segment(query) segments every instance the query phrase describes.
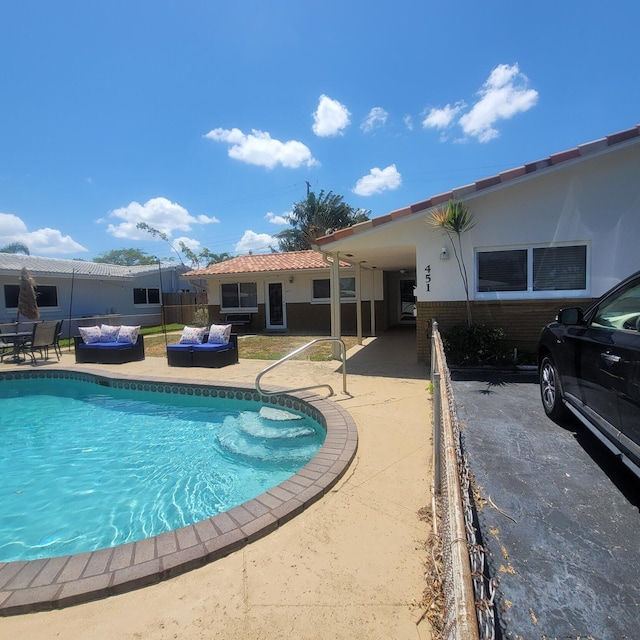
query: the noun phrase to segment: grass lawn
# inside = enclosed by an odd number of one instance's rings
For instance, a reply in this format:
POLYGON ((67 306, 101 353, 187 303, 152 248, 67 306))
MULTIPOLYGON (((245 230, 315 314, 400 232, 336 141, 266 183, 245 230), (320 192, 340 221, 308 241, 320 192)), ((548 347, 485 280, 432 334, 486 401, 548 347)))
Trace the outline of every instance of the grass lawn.
MULTIPOLYGON (((267 360, 277 360, 299 347, 321 336, 259 335, 239 336, 239 358, 267 360)), ((294 358, 301 360, 322 361, 331 359, 332 342, 320 342, 294 358)), ((146 334, 145 339, 145 355, 162 357, 166 356, 165 343, 165 338, 163 334, 146 334)), ((357 337, 343 337, 347 350, 357 344, 357 337)), ((178 330, 167 335, 168 344, 178 342, 180 334, 178 330)))

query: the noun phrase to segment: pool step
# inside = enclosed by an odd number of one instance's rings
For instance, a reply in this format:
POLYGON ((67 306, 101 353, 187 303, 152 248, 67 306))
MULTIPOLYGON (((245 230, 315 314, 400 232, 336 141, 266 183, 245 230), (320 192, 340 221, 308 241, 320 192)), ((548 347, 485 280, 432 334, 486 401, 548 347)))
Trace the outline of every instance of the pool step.
POLYGON ((303 416, 282 409, 278 409, 273 407, 262 407, 259 412, 259 416, 264 419, 273 421, 294 420, 302 420, 303 416))
POLYGON ((241 412, 235 420, 225 420, 221 426, 217 435, 219 446, 226 451, 240 456, 273 461, 292 462, 309 456, 309 448, 315 448, 315 429, 310 424, 296 424, 299 419, 297 415, 292 419, 284 419, 282 415, 273 420, 266 421, 254 412, 241 412))

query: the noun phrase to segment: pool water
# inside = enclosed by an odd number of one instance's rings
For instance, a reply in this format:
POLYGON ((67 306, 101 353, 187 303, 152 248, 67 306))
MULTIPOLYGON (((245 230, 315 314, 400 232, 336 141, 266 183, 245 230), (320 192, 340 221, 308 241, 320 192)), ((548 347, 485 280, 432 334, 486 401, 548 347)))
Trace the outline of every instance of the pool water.
POLYGON ((259 495, 294 474, 318 452, 326 431, 310 418, 292 411, 268 408, 254 402, 120 389, 69 379, 36 379, 32 380, 4 380, 0 385, 0 561, 30 560, 97 550, 146 538, 211 517, 259 495))

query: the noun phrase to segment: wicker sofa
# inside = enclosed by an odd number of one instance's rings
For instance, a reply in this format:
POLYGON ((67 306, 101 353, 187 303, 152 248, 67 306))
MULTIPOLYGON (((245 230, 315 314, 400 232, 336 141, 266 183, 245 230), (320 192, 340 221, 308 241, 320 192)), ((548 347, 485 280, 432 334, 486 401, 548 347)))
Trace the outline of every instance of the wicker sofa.
POLYGON ((145 360, 144 339, 143 335, 138 335, 136 342, 132 344, 121 342, 98 342, 90 344, 85 344, 81 336, 74 337, 76 363, 122 364, 122 363, 145 360))
POLYGON ((238 362, 238 338, 237 334, 231 334, 228 344, 211 344, 207 342, 207 337, 206 333, 202 344, 171 344, 167 346, 167 356, 169 366, 218 368, 233 364, 238 362))

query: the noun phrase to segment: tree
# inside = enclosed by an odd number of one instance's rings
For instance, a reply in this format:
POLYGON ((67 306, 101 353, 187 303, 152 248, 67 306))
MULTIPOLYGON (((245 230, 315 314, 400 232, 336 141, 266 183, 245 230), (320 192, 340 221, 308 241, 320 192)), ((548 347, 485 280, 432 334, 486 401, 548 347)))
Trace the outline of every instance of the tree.
POLYGON ((187 247, 184 242, 180 242, 179 245, 182 252, 191 262, 192 268, 199 268, 202 266, 207 266, 228 260, 232 257, 229 253, 225 252, 218 254, 212 253, 206 248, 204 248, 197 254, 187 247))
POLYGON ((21 253, 25 255, 30 255, 29 248, 24 244, 20 242, 14 242, 0 248, 0 253, 7 253, 16 254, 21 253))
POLYGON ((463 283, 466 295, 467 323, 469 328, 473 325, 471 306, 469 296, 469 287, 467 271, 465 265, 461 239, 462 234, 472 229, 475 225, 474 217, 465 203, 455 200, 450 200, 447 207, 439 208, 432 211, 427 221, 430 226, 443 230, 450 239, 463 283))
POLYGON ((292 212, 287 218, 292 228, 283 230, 275 236, 282 251, 294 251, 311 249, 317 238, 369 219, 370 210, 356 209, 343 202, 343 196, 321 190, 318 195, 311 191, 308 192, 306 199, 295 203, 292 212))
POLYGON ((109 251, 101 254, 92 261, 99 263, 106 263, 127 266, 150 265, 157 263, 157 258, 138 249, 132 248, 123 248, 109 251))
POLYGON ((166 242, 169 246, 176 254, 182 265, 186 266, 182 257, 181 252, 190 261, 192 270, 199 268, 203 265, 208 266, 228 259, 232 256, 226 252, 218 254, 212 253, 205 246, 198 254, 193 251, 183 242, 179 242, 179 250, 173 245, 167 234, 152 227, 146 223, 142 222, 135 225, 139 229, 144 230, 151 234, 154 238, 158 238, 166 242))

